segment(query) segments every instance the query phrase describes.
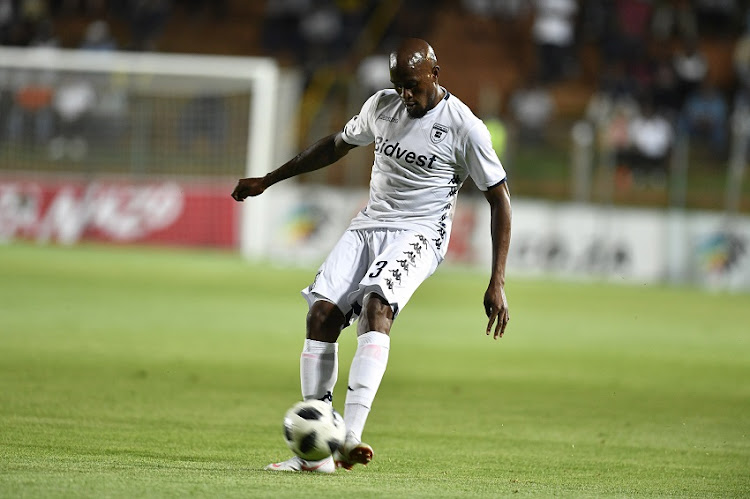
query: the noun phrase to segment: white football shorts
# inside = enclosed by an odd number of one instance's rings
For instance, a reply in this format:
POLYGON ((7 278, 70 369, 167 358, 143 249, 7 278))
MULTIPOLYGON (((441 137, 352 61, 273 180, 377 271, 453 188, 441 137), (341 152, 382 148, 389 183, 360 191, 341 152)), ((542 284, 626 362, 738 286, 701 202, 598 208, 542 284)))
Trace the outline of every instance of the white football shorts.
POLYGON ((375 292, 386 299, 391 305, 395 318, 424 280, 434 273, 440 261, 434 248, 427 238, 414 230, 379 229, 368 229, 346 230, 319 269, 312 284, 301 291, 310 306, 317 300, 327 300, 337 305, 347 318, 347 325, 351 324, 361 312, 363 299, 369 292, 375 292))

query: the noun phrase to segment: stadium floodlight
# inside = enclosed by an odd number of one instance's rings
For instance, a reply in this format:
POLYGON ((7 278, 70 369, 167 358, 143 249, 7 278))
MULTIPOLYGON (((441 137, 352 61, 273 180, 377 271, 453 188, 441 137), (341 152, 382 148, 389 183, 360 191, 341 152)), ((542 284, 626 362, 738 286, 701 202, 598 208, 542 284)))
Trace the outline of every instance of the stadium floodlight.
MULTIPOLYGON (((264 174, 271 169, 275 150, 280 74, 276 61, 272 58, 98 51, 46 48, 0 48, 0 170, 37 174, 47 172, 90 175, 103 174, 150 176, 227 176, 227 197, 234 186, 228 179, 264 174), (58 137, 66 126, 76 135, 82 131, 75 118, 87 115, 87 136, 58 137)), ((264 200, 260 198, 243 206, 239 248, 246 257, 260 257, 264 251, 264 200)))

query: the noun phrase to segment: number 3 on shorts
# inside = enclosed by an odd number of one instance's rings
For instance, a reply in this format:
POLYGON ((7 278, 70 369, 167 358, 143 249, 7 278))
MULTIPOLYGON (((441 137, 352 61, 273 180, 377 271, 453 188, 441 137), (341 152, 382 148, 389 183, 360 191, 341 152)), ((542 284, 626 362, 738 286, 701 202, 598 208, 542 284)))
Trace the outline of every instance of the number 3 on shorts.
POLYGON ((375 266, 376 264, 377 269, 369 274, 370 279, 371 278, 377 278, 380 274, 388 262, 383 260, 376 262, 375 266))

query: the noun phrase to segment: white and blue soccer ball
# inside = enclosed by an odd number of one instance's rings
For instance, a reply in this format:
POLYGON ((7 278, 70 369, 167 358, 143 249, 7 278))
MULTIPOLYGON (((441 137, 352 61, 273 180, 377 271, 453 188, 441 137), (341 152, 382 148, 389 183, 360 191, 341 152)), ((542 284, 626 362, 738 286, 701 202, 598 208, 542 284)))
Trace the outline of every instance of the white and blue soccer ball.
POLYGON ((286 412, 283 423, 285 440, 291 451, 302 459, 315 461, 324 459, 333 454, 344 442, 346 435, 346 430, 344 421, 340 414, 329 403, 319 400, 309 400, 298 402, 286 412))

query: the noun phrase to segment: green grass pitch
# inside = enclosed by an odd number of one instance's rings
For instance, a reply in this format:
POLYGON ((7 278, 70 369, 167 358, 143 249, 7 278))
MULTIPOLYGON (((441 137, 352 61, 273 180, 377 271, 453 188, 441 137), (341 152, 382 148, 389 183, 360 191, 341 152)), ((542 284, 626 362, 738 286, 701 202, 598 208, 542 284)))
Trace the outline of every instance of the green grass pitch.
MULTIPOLYGON (((394 324, 389 366, 366 428, 365 438, 376 450, 372 464, 330 476, 263 472, 264 464, 288 457, 280 429, 283 412, 300 397, 298 373, 307 305, 297 292, 311 281, 315 269, 291 269, 248 263, 224 253, 93 247, 61 248, 20 244, 0 246, 0 497, 595 497, 750 497, 750 296, 710 293, 689 289, 511 279, 507 286, 512 318, 505 339, 487 338, 481 302, 487 275, 444 266, 419 290, 394 324)), ((341 340, 341 365, 334 405, 342 411, 349 362, 356 343, 353 330, 345 330, 341 340)))

